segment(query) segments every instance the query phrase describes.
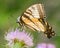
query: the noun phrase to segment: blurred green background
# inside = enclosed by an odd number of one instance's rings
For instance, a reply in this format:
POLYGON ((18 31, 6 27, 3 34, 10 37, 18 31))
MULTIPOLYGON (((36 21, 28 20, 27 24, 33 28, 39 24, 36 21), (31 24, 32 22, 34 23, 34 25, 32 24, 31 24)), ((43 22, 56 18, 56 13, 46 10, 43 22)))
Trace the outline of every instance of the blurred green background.
MULTIPOLYGON (((0 48, 5 48, 5 44, 6 42, 5 43, 4 34, 7 32, 8 29, 10 28, 15 28, 18 27, 18 24, 16 22, 17 21, 17 17, 20 16, 29 6, 33 5, 33 4, 40 3, 44 4, 44 8, 45 8, 46 16, 47 16, 47 20, 53 28, 53 30, 55 30, 56 36, 51 39, 55 43, 57 48, 60 48, 60 0, 0 0, 0 48)), ((35 35, 35 38, 38 38, 38 37, 36 37, 37 35, 35 32, 34 35, 35 35)), ((37 39, 36 40, 37 40, 37 39)))

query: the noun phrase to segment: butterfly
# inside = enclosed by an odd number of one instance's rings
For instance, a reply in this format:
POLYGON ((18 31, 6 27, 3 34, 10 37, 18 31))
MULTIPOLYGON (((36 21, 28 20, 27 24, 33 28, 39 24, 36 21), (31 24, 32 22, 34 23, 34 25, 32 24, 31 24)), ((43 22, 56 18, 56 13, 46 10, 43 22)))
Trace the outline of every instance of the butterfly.
POLYGON ((43 4, 35 4, 31 6, 26 10, 25 9, 25 13, 24 11, 22 15, 18 17, 18 21, 19 25, 23 27, 24 26, 28 27, 28 28, 33 30, 33 31, 37 30, 38 32, 42 31, 46 36, 48 38, 50 38, 55 35, 55 33, 52 29, 52 28, 48 23, 46 20, 46 17, 43 4))

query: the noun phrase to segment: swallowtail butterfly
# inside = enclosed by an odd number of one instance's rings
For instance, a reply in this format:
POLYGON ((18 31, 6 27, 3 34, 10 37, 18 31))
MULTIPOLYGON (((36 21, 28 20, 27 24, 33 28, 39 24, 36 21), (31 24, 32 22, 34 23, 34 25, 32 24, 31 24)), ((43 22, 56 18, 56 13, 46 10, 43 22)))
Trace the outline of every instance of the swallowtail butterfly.
POLYGON ((46 20, 46 16, 44 10, 44 6, 41 4, 37 4, 30 6, 19 18, 18 16, 18 21, 19 25, 23 26, 23 25, 33 30, 37 30, 38 32, 42 31, 47 37, 48 38, 50 38, 55 35, 55 33, 52 29, 52 28, 48 23, 46 20))

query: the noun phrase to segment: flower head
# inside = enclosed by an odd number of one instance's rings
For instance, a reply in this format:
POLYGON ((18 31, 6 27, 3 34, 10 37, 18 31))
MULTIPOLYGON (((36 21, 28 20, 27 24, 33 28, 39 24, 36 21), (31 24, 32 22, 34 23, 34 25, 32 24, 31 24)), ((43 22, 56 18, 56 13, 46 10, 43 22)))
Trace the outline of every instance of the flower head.
POLYGON ((33 40, 32 36, 31 36, 24 31, 20 32, 17 28, 15 31, 8 32, 5 36, 5 38, 9 43, 8 44, 10 45, 14 43, 14 40, 16 42, 17 41, 22 42, 26 45, 29 46, 33 46, 33 42, 32 38, 33 40))
POLYGON ((48 43, 50 44, 46 43, 40 43, 42 44, 38 44, 36 48, 56 48, 55 45, 48 43))

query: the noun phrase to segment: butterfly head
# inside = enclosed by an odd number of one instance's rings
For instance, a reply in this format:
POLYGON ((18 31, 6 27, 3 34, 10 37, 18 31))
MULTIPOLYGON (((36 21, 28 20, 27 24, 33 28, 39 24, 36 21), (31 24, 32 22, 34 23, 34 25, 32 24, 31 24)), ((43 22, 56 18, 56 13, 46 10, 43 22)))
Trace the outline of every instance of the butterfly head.
POLYGON ((20 15, 17 19, 17 23, 21 22, 20 21, 20 15))
POLYGON ((22 26, 21 20, 20 17, 21 19, 20 15, 17 19, 17 23, 21 26, 22 26))

